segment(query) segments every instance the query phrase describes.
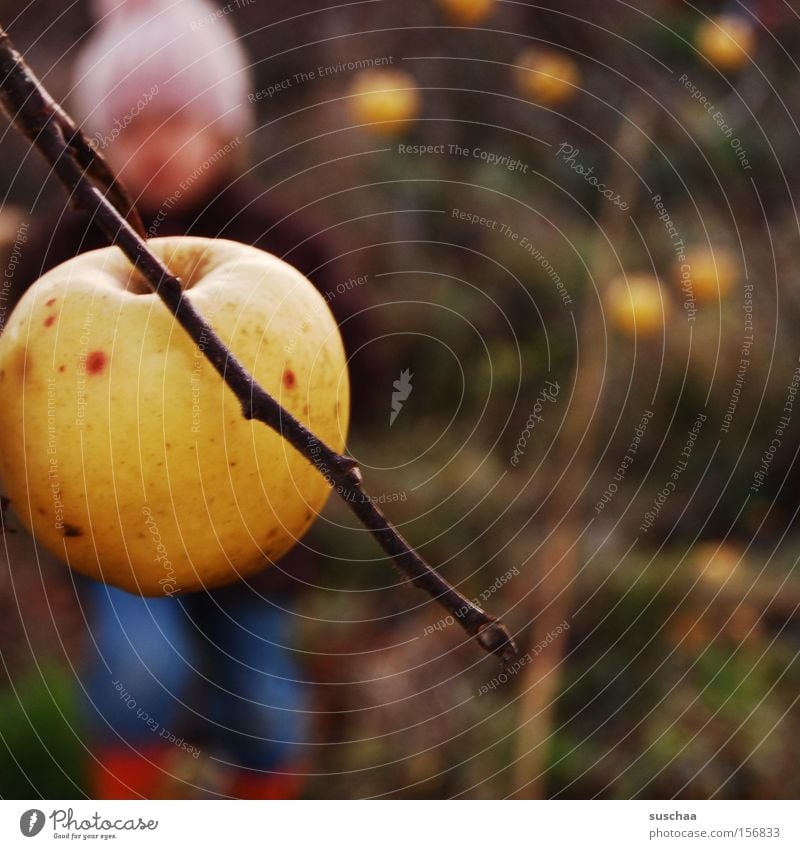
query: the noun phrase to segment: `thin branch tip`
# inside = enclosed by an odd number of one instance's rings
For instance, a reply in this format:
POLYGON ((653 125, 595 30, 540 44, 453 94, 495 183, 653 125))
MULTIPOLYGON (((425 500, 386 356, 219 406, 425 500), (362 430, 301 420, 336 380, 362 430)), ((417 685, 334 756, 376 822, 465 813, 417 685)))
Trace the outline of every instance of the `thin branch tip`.
POLYGON ((479 629, 475 638, 485 651, 496 656, 506 670, 510 667, 519 659, 519 651, 510 633, 504 624, 499 620, 495 619, 479 629))

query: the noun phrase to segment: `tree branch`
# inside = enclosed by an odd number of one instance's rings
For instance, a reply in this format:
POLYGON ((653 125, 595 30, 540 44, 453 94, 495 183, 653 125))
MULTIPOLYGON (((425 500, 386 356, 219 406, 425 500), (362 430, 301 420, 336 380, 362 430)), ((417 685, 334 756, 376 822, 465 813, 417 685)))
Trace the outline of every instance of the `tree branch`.
POLYGON ((336 453, 306 428, 257 383, 185 297, 180 282, 148 249, 142 224, 126 192, 99 153, 94 149, 72 120, 49 95, 12 44, 5 30, 0 26, 0 105, 14 126, 42 153, 66 188, 75 207, 90 213, 111 244, 117 245, 140 272, 238 398, 245 418, 262 422, 280 434, 326 478, 395 563, 401 574, 440 603, 487 652, 494 653, 505 666, 517 657, 517 649, 505 625, 466 598, 437 573, 410 546, 376 506, 362 486, 360 471, 354 458, 336 453))

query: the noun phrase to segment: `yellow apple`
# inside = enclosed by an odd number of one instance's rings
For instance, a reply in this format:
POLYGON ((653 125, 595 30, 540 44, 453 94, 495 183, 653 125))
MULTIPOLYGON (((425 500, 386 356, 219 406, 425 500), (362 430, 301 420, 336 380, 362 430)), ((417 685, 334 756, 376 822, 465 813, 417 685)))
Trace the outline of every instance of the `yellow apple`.
POLYGON ((685 290, 683 294, 691 294, 698 303, 716 302, 727 295, 737 280, 739 267, 734 256, 728 251, 722 248, 694 247, 687 251, 685 261, 677 271, 678 284, 685 290), (689 276, 685 279, 682 270, 684 266, 689 276))
POLYGON ((715 586, 719 586, 726 583, 739 573, 743 563, 743 556, 741 551, 733 544, 720 541, 706 541, 695 546, 693 553, 693 565, 703 581, 707 582, 715 586))
POLYGON ((638 335, 651 336, 661 331, 669 311, 668 303, 662 296, 661 289, 657 279, 649 274, 638 274, 620 277, 609 284, 606 300, 611 322, 628 335, 638 335))
POLYGON ((732 72, 742 68, 755 48, 755 32, 751 23, 743 17, 736 15, 721 15, 705 21, 698 27, 695 36, 695 44, 700 53, 721 71, 732 72))
POLYGON ((532 47, 523 51, 518 57, 515 63, 518 88, 525 97, 546 106, 558 105, 566 102, 574 97, 581 82, 581 75, 577 64, 565 53, 548 48, 532 47))
POLYGON ((371 132, 382 135, 390 135, 406 129, 410 121, 416 119, 419 111, 420 99, 417 85, 413 77, 405 71, 394 69, 372 69, 358 73, 350 90, 350 110, 354 121, 365 126, 371 132))
MULTIPOLYGON (((17 515, 43 545, 77 571, 125 589, 147 595, 172 594, 226 583, 257 571, 286 552, 305 532, 329 496, 330 486, 322 475, 271 428, 243 418, 239 401, 117 247, 85 253, 49 271, 28 290, 12 314, 0 340, 0 474, 17 515)), ((225 240, 171 237, 151 239, 148 246, 181 280, 189 299, 258 382, 323 441, 340 451, 345 441, 349 412, 349 389, 345 357, 337 326, 322 296, 302 274, 276 257, 249 246, 225 240)))
POLYGON ((461 25, 468 26, 477 24, 488 18, 496 8, 496 0, 439 0, 439 4, 448 20, 461 25))

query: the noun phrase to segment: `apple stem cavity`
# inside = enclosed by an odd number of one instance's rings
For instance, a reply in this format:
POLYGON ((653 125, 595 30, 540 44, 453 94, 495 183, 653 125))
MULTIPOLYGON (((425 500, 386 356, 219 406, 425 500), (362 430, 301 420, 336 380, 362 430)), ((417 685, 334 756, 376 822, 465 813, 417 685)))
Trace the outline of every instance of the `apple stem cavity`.
MULTIPOLYGON (((259 421, 276 431, 321 473, 366 527, 403 576, 442 605, 483 649, 495 655, 505 667, 512 665, 519 653, 506 626, 460 593, 420 557, 385 516, 363 488, 361 473, 355 460, 332 450, 275 400, 252 377, 183 294, 182 284, 147 247, 145 230, 125 187, 69 116, 46 91, 12 43, 6 31, 0 26, 0 106, 10 121, 47 160, 69 193, 73 207, 86 211, 111 244, 118 246, 153 289, 238 399, 245 419, 259 421)), ((105 353, 96 351, 98 372, 105 366, 105 353)))

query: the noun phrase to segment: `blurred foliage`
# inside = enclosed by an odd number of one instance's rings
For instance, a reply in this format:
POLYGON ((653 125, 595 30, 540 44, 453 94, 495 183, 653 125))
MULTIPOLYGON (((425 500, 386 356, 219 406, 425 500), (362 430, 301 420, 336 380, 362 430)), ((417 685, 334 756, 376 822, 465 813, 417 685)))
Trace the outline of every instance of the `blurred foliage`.
POLYGON ((57 667, 39 669, 32 666, 28 671, 21 671, 12 688, 0 694, 0 797, 7 799, 59 799, 84 797, 85 791, 84 768, 86 753, 77 733, 79 726, 75 702, 74 677, 57 667))

